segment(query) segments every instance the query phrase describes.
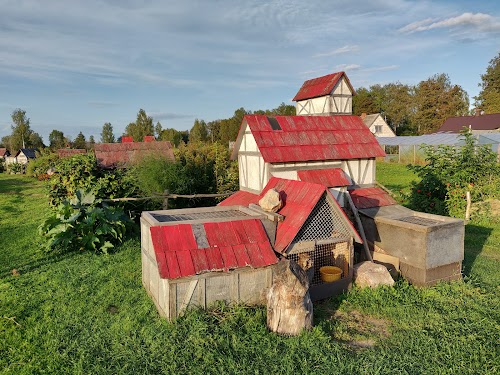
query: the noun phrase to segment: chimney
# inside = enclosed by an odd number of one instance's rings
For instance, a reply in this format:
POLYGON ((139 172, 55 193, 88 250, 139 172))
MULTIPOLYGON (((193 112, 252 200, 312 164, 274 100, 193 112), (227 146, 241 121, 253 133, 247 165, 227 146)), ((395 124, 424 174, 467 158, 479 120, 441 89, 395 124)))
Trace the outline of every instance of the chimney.
POLYGON ((483 114, 484 112, 479 108, 475 108, 475 116, 479 116, 483 114))
POLYGON ((362 113, 360 117, 362 118, 360 119, 364 119, 367 115, 366 113, 362 113))

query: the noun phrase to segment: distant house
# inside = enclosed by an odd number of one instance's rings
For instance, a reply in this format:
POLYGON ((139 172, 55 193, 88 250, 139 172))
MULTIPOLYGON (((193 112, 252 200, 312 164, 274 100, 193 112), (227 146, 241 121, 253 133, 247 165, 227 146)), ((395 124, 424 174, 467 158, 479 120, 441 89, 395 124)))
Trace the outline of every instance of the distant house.
POLYGON ((36 152, 39 151, 35 148, 21 148, 14 157, 14 160, 9 163, 15 163, 26 164, 31 160, 35 159, 36 157, 36 152))
POLYGON ((9 151, 5 148, 0 148, 0 157, 1 159, 5 159, 6 157, 10 156, 10 155, 9 151))
POLYGON ((293 99, 296 103, 296 115, 320 116, 343 115, 352 115, 352 98, 355 92, 347 76, 344 72, 338 72, 305 81, 293 99))
POLYGON ((169 141, 132 142, 128 140, 124 140, 122 137, 122 143, 107 143, 95 144, 94 150, 98 164, 102 167, 107 168, 113 168, 125 166, 147 155, 154 155, 161 156, 173 161, 174 157, 172 146, 169 141))
POLYGON ((389 125, 387 124, 385 120, 380 113, 372 114, 368 115, 364 113, 360 116, 365 124, 376 137, 395 137, 396 135, 389 125))
POLYGON ((458 133, 462 131, 464 127, 470 129, 474 134, 489 133, 495 133, 500 132, 500 113, 490 114, 481 114, 478 110, 474 116, 467 116, 451 117, 446 119, 442 126, 438 129, 436 133, 458 133))
POLYGON ((88 152, 84 149, 69 149, 65 148, 67 149, 58 149, 57 152, 59 158, 65 158, 80 154, 85 154, 88 152))

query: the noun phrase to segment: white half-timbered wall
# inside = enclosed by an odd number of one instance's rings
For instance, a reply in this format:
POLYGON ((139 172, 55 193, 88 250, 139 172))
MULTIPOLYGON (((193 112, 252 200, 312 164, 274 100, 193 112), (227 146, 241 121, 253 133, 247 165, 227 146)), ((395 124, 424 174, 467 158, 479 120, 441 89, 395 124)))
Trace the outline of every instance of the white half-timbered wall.
POLYGON ((255 140, 247 124, 244 125, 243 135, 238 154, 239 178, 240 190, 252 192, 257 194, 261 192, 269 180, 269 163, 265 163, 258 148, 255 140))
POLYGON ((296 106, 296 111, 297 115, 328 115, 339 114, 352 115, 352 96, 353 94, 344 76, 342 77, 336 85, 330 94, 326 96, 297 101, 296 106))

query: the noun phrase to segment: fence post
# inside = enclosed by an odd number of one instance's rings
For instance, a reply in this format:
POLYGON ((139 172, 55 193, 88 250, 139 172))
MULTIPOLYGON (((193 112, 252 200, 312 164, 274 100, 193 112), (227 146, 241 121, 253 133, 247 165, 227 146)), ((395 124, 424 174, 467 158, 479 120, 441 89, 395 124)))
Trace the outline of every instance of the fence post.
POLYGON ((168 210, 168 196, 169 192, 168 190, 164 190, 164 194, 163 207, 164 210, 168 210))

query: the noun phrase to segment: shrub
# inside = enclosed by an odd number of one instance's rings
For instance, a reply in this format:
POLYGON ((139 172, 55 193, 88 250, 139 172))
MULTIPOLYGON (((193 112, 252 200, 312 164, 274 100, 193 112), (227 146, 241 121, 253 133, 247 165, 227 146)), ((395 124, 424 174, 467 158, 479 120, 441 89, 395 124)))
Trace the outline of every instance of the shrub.
POLYGON ((41 175, 45 175, 50 168, 55 168, 59 162, 60 159, 56 153, 47 153, 39 156, 28 164, 26 171, 27 175, 32 176, 37 178, 41 175))
POLYGON ((66 252, 80 250, 90 250, 100 253, 107 253, 117 244, 123 242, 128 229, 133 227, 133 223, 121 208, 108 206, 92 194, 79 189, 72 200, 61 202, 54 214, 45 220, 39 228, 39 233, 47 239, 47 250, 66 252))
MULTIPOLYGON (((162 193, 167 189, 170 193, 181 194, 211 194, 235 191, 239 188, 237 163, 229 160, 229 149, 219 144, 191 143, 187 145, 181 145, 175 152, 176 162, 152 155, 143 158, 135 164, 131 171, 138 188, 144 196, 150 196, 156 193, 162 193)), ((185 199, 169 200, 169 208, 175 208, 214 205, 218 200, 209 198, 185 200, 185 199)), ((160 199, 155 204, 160 205, 160 199)))
POLYGON ((7 172, 11 174, 21 174, 25 173, 26 166, 23 164, 15 162, 16 163, 11 163, 7 165, 7 172))
POLYGON ((5 170, 5 161, 3 157, 0 157, 0 173, 4 172, 5 170))
POLYGON ((426 165, 409 165, 408 168, 413 171, 421 178, 420 182, 412 184, 412 192, 410 198, 410 206, 419 211, 463 217, 466 206, 466 192, 470 192, 473 201, 483 200, 489 196, 498 194, 498 184, 490 184, 500 170, 496 154, 487 146, 477 144, 477 140, 471 133, 463 133, 465 143, 462 147, 442 146, 424 146, 426 165), (483 187, 489 190, 486 195, 483 187))
POLYGON ((117 198, 128 197, 133 196, 136 189, 134 184, 127 171, 119 169, 115 170, 104 170, 98 167, 96 159, 94 154, 79 154, 68 158, 64 158, 59 160, 56 166, 57 172, 49 179, 49 200, 51 205, 56 206, 68 199, 73 198, 78 190, 92 191, 98 199, 117 198))

